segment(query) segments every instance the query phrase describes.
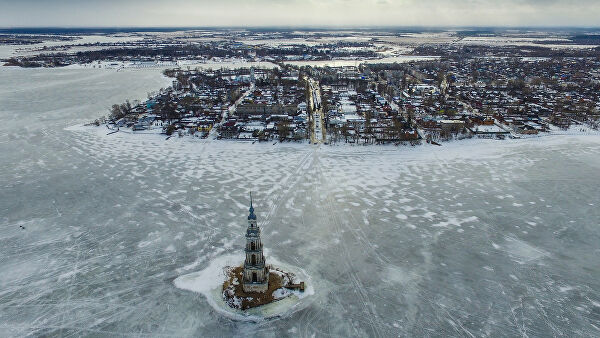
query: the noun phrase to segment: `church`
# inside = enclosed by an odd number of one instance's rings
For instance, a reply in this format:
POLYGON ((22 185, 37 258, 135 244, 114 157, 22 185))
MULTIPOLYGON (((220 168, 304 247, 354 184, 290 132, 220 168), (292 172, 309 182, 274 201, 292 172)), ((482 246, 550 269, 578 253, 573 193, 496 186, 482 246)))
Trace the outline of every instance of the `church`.
POLYGON ((293 290, 304 291, 305 287, 305 282, 295 283, 295 274, 267 264, 263 251, 263 244, 261 240, 261 229, 257 223, 257 218, 253 206, 252 195, 250 195, 250 205, 245 236, 245 244, 244 248, 245 258, 243 264, 233 267, 227 267, 227 277, 223 284, 222 293, 223 299, 230 307, 243 310, 268 304, 293 295, 293 290))
POLYGON ((252 203, 252 197, 250 193, 250 206, 248 218, 248 226, 246 232, 246 236, 245 259, 243 267, 243 279, 242 283, 244 292, 264 292, 268 290, 269 286, 269 268, 266 264, 264 255, 263 254, 263 245, 261 241, 261 232, 260 228, 257 224, 257 220, 252 203))

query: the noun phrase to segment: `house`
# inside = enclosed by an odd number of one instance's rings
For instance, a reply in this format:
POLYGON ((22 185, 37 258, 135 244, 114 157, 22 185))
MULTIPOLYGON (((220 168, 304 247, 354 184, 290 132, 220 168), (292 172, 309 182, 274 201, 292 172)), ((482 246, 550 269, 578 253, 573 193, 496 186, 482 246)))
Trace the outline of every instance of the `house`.
POLYGON ((454 132, 458 132, 462 130, 465 126, 465 122, 461 120, 442 120, 440 121, 439 121, 442 131, 454 132))
POLYGON ((499 126, 494 124, 495 125, 477 125, 468 129, 474 134, 481 138, 491 138, 495 136, 498 137, 503 137, 510 134, 510 132, 504 129, 499 126))

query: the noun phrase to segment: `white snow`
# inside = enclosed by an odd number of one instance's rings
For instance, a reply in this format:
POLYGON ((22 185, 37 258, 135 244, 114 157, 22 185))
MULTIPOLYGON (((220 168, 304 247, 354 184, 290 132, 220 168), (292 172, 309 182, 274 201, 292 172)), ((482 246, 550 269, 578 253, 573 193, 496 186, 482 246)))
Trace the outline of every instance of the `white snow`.
POLYGON ((281 299, 291 295, 291 292, 287 289, 283 288, 279 288, 272 292, 274 293, 272 294, 275 299, 281 299))

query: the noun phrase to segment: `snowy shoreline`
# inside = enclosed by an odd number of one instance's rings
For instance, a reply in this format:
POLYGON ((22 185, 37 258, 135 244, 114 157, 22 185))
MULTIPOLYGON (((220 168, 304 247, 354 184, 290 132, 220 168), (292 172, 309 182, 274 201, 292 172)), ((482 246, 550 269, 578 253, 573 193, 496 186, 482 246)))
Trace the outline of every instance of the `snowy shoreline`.
POLYGON ((177 145, 200 145, 223 149, 230 147, 255 147, 259 149, 275 149, 279 147, 287 147, 313 149, 318 149, 326 152, 347 151, 362 152, 366 151, 376 153, 378 149, 388 152, 390 151, 409 154, 420 154, 436 158, 444 158, 448 156, 473 157, 495 153, 500 149, 531 145, 546 146, 561 144, 573 139, 590 141, 600 143, 600 132, 554 131, 546 134, 519 138, 502 140, 481 138, 458 139, 445 142, 440 146, 424 143, 414 146, 407 144, 398 145, 388 144, 377 145, 373 144, 352 144, 343 142, 325 145, 312 145, 306 141, 298 142, 293 141, 287 142, 251 142, 247 140, 229 140, 205 139, 187 136, 181 137, 173 136, 167 139, 164 134, 143 132, 121 131, 110 134, 111 130, 100 127, 77 124, 66 128, 64 130, 75 132, 93 133, 102 138, 111 139, 119 138, 119 140, 136 147, 146 142, 162 141, 166 144, 177 145))

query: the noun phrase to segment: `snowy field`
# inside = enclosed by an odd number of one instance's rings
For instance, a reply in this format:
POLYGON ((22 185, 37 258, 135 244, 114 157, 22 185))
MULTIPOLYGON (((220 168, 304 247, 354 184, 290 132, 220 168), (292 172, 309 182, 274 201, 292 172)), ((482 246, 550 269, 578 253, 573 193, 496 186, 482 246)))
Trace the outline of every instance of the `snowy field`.
POLYGON ((0 188, 0 336, 248 336, 531 336, 600 336, 600 200, 598 174, 600 167, 600 137, 563 135, 517 140, 473 140, 438 146, 388 147, 313 146, 296 144, 257 144, 172 138, 167 141, 159 135, 107 134, 102 128, 71 127, 97 118, 113 103, 142 98, 170 82, 156 70, 101 71, 86 69, 18 69, 2 67, 0 86, 0 188), (305 270, 315 289, 304 308, 282 318, 256 322, 233 320, 214 310, 203 295, 174 287, 175 278, 206 269, 212 261, 242 252, 250 189, 253 193, 267 257, 305 270))
POLYGON ((363 60, 345 59, 310 61, 284 61, 283 63, 301 67, 305 66, 318 67, 326 67, 324 66, 333 67, 354 66, 356 67, 362 63, 368 64, 389 63, 406 63, 420 61, 430 61, 440 59, 436 56, 418 56, 398 55, 400 56, 385 57, 378 59, 367 59, 363 60))

